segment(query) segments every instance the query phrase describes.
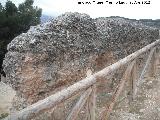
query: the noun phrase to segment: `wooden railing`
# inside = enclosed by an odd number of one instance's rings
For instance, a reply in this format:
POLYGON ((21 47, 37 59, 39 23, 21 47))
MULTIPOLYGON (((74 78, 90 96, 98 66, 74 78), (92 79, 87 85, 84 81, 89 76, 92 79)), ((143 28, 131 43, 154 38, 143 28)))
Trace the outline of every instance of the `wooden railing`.
POLYGON ((158 46, 160 42, 160 40, 158 40, 154 42, 135 52, 126 57, 111 65, 107 67, 96 73, 92 74, 92 71, 88 72, 87 77, 84 79, 72 85, 67 88, 60 91, 44 99, 37 102, 37 103, 33 104, 22 110, 16 113, 10 115, 4 120, 29 120, 34 117, 46 111, 54 108, 59 104, 65 101, 74 95, 81 92, 81 91, 85 91, 81 94, 80 98, 66 119, 65 117, 64 119, 69 120, 75 120, 77 117, 81 109, 88 99, 89 102, 88 107, 89 105, 88 114, 88 118, 91 120, 95 120, 96 118, 96 85, 96 81, 99 77, 103 77, 109 75, 120 68, 121 67, 125 65, 128 65, 127 69, 123 75, 121 80, 116 91, 112 97, 112 101, 110 102, 109 106, 105 106, 103 110, 100 111, 100 117, 99 119, 103 120, 107 120, 119 96, 123 89, 126 82, 126 81, 131 80, 130 85, 132 90, 130 100, 136 99, 135 98, 138 90, 138 86, 142 84, 144 75, 148 69, 149 70, 151 71, 147 72, 151 74, 149 75, 153 75, 155 72, 156 62, 156 46, 158 46), (138 69, 137 64, 137 60, 140 55, 150 50, 150 53, 147 60, 143 70, 139 78, 138 77, 137 71, 138 69))

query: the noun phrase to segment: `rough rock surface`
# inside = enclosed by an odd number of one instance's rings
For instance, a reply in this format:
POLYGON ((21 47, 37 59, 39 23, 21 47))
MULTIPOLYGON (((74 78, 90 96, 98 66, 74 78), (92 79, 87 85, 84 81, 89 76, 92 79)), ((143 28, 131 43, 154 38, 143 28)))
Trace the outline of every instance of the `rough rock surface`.
POLYGON ((158 30, 155 29, 147 26, 145 26, 137 21, 135 22, 131 21, 133 20, 128 20, 121 18, 117 17, 113 18, 112 17, 110 18, 98 18, 95 20, 97 28, 101 40, 102 42, 103 40, 107 47, 107 49, 110 48, 118 58, 124 58, 125 56, 130 54, 139 49, 152 42, 157 38, 158 38, 158 30))
POLYGON ((5 57, 3 64, 4 70, 7 76, 4 82, 10 84, 17 91, 17 96, 25 99, 28 104, 31 104, 52 94, 58 90, 83 78, 86 77, 86 72, 89 68, 94 72, 98 71, 121 58, 122 58, 137 50, 154 41, 159 37, 159 32, 157 29, 144 26, 127 20, 116 18, 101 18, 93 19, 89 16, 85 14, 75 13, 66 13, 58 17, 47 23, 36 26, 30 28, 27 33, 22 34, 13 39, 11 43, 8 46, 8 52, 5 57))

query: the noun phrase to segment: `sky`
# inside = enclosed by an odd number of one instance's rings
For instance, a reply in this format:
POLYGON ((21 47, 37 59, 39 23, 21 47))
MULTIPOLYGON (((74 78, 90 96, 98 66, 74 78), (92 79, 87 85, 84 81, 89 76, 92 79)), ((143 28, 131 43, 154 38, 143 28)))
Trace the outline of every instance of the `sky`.
MULTIPOLYGON (((150 0, 150 2, 147 0, 107 0, 109 1, 103 0, 34 0, 34 6, 37 6, 43 9, 43 14, 51 16, 57 16, 63 13, 68 12, 76 12, 89 14, 92 18, 103 17, 115 16, 119 16, 128 18, 133 19, 160 19, 160 12, 159 14, 160 8, 160 0, 150 0), (99 2, 103 2, 103 4, 96 4, 99 2), (86 4, 86 2, 90 2, 92 4, 86 4), (119 4, 123 2, 126 4, 119 4), (78 4, 78 2, 81 2, 81 3, 81 4, 78 4), (109 4, 109 2, 112 2, 112 4, 109 4), (83 5, 82 2, 85 3, 83 5), (136 3, 138 4, 133 4, 136 3), (145 4, 148 3, 150 4, 145 4)), ((10 0, 17 5, 25 1, 23 0, 10 0)), ((7 0, 0 0, 3 5, 7 0)))

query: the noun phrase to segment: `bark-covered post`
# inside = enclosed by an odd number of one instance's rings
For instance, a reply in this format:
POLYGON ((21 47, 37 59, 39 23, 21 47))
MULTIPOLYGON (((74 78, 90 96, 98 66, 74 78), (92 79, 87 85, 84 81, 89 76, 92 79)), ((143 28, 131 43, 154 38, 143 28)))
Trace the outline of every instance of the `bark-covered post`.
POLYGON ((79 113, 82 108, 86 102, 88 98, 92 91, 91 87, 90 89, 89 87, 81 96, 79 100, 73 108, 71 112, 68 116, 66 120, 76 120, 79 113))
POLYGON ((137 69, 137 60, 135 59, 134 61, 135 63, 131 71, 131 75, 129 83, 130 83, 130 91, 129 102, 133 101, 135 99, 138 88, 137 90, 137 80, 138 76, 137 69))
POLYGON ((95 120, 96 116, 96 87, 95 83, 92 87, 92 92, 89 98, 88 103, 88 111, 89 109, 88 113, 89 111, 88 118, 90 120, 95 120))
MULTIPOLYGON (((137 82, 137 86, 140 86, 144 81, 143 82, 144 76, 145 74, 150 72, 152 71, 148 70, 152 68, 150 67, 152 63, 151 64, 152 59, 155 49, 156 48, 152 48, 152 49, 149 54, 148 58, 142 71, 142 73, 141 73, 139 78, 137 82)), ((148 76, 148 75, 147 74, 147 76, 148 76)))
POLYGON ((154 50, 155 49, 153 54, 151 60, 148 72, 148 77, 154 77, 154 76, 156 72, 156 68, 157 62, 156 58, 157 60, 156 48, 155 46, 154 50))
POLYGON ((107 105, 104 110, 101 111, 100 118, 102 120, 108 120, 111 112, 112 112, 112 110, 116 102, 119 97, 119 96, 121 93, 127 80, 129 80, 131 76, 131 72, 135 63, 135 61, 132 61, 130 65, 129 63, 128 66, 124 74, 123 75, 123 76, 117 89, 114 95, 113 95, 111 103, 110 102, 109 106, 107 105))
POLYGON ((133 101, 136 97, 137 91, 137 85, 138 73, 137 74, 138 70, 137 60, 135 60, 135 64, 132 71, 132 84, 133 82, 132 89, 133 93, 132 97, 133 101))
MULTIPOLYGON (((95 120, 96 116, 96 84, 94 84, 90 87, 92 88, 92 92, 88 100, 88 104, 87 102, 88 106, 87 104, 88 108, 88 112, 87 119, 90 120, 95 120)), ((92 75, 92 71, 89 69, 87 72, 87 77, 91 76, 92 75)))

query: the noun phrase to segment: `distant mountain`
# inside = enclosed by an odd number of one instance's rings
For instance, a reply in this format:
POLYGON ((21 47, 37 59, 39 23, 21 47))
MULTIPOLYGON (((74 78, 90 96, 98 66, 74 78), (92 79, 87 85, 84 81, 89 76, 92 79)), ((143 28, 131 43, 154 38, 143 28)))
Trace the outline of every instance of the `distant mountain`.
POLYGON ((39 19, 41 19, 41 23, 44 23, 52 19, 53 18, 55 17, 51 16, 50 16, 42 14, 41 18, 39 19))
POLYGON ((160 19, 153 20, 151 19, 138 19, 140 20, 126 18, 125 17, 115 16, 111 16, 107 18, 121 18, 127 20, 132 20, 130 21, 141 23, 147 26, 152 27, 159 29, 160 29, 160 19))
POLYGON ((160 19, 153 20, 151 19, 139 19, 141 20, 131 19, 127 18, 118 16, 112 16, 109 18, 122 18, 128 20, 132 20, 132 21, 141 23, 147 26, 153 27, 159 29, 160 29, 160 19))
POLYGON ((148 26, 154 27, 160 29, 160 19, 153 20, 151 19, 140 19, 140 21, 144 24, 148 26))

